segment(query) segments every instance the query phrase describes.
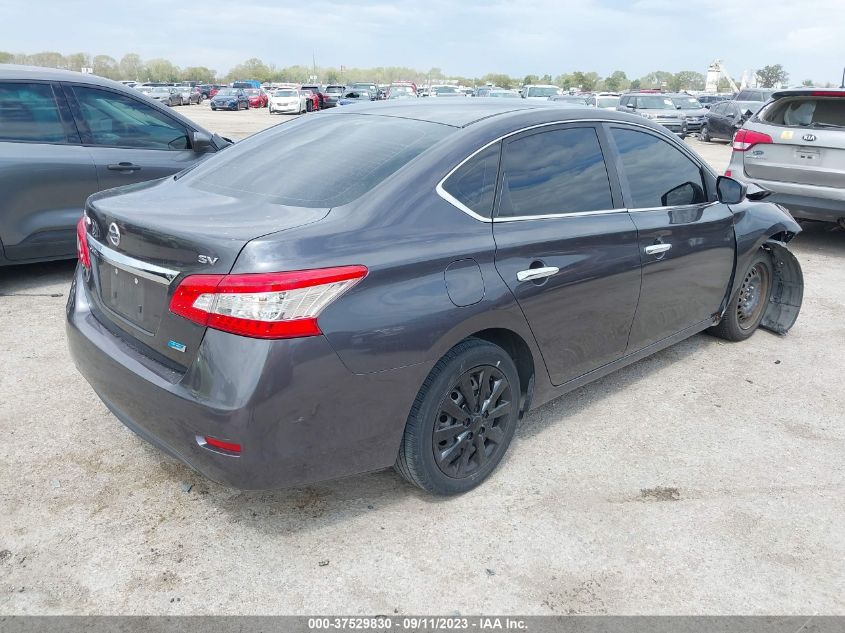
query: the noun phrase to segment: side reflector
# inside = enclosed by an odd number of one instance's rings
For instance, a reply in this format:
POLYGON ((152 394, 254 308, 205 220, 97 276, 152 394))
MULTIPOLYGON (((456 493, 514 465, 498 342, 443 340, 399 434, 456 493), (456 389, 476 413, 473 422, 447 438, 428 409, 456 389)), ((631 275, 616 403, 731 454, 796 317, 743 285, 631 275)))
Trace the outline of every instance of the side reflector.
POLYGON ((205 443, 213 447, 236 453, 241 453, 241 445, 236 443, 229 442, 217 439, 206 435, 204 438, 205 443))

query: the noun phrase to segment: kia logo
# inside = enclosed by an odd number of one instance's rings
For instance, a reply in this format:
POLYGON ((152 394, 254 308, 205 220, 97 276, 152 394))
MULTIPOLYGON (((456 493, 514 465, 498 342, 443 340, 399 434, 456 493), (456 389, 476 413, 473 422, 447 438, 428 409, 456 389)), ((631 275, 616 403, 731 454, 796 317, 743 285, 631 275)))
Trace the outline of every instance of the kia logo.
POLYGON ((809 134, 805 134, 802 138, 803 140, 808 142, 812 142, 816 140, 816 136, 808 133, 809 134))
POLYGON ((112 222, 109 226, 108 233, 108 238, 111 243, 116 247, 119 245, 121 237, 119 229, 116 223, 112 222))

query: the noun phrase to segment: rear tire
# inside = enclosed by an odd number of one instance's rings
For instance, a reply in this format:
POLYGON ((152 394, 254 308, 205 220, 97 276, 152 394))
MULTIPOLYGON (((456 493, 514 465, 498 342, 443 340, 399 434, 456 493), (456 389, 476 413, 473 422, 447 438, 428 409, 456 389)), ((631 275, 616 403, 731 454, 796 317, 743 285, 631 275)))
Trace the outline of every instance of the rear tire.
POLYGON ((722 319, 718 325, 709 328, 708 332, 723 339, 731 341, 743 341, 750 337, 757 329, 767 309, 773 286, 773 272, 772 259, 766 251, 760 250, 741 279, 739 288, 729 304, 722 319))
POLYGON ((520 391, 519 376, 513 360, 502 348, 483 340, 470 338, 452 348, 433 368, 423 384, 410 412, 395 465, 397 472, 409 482, 433 494, 442 495, 460 494, 477 486, 491 474, 503 457, 514 435, 519 417, 520 391))

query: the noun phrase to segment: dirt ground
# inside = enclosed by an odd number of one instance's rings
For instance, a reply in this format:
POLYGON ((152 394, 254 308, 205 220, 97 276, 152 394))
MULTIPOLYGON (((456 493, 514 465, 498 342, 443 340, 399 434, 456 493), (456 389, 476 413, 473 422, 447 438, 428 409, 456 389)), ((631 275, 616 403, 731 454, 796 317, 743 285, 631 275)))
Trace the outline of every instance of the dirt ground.
MULTIPOLYGON (((763 331, 736 345, 701 334, 555 401, 527 415, 504 462, 485 485, 460 498, 436 499, 408 486, 389 470, 293 490, 248 494, 209 483, 134 436, 108 412, 72 365, 64 339, 64 308, 74 263, 66 262, 0 269, 0 602, 1 614, 235 614, 341 613, 402 614, 845 614, 845 416, 841 388, 845 354, 845 232, 813 224, 792 243, 807 279, 804 307, 795 327, 785 338, 763 331)), ((216 132, 239 138, 284 119, 261 111, 229 113, 194 105, 180 109, 216 132)), ((689 142, 719 170, 728 162, 726 145, 689 142)))

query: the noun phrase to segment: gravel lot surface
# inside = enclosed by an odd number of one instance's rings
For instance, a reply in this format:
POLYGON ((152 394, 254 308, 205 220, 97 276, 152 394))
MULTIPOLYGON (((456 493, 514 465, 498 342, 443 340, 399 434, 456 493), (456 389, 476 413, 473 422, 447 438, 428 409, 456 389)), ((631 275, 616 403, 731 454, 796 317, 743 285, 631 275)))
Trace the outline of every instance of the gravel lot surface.
MULTIPOLYGON (((66 262, 0 269, 0 435, 0 613, 263 614, 304 613, 450 614, 454 613, 591 614, 845 614, 845 418, 841 388, 845 338, 845 232, 814 225, 792 243, 807 279, 804 308, 795 328, 784 338, 761 330, 745 343, 732 344, 701 334, 529 413, 502 465, 487 483, 461 498, 441 499, 424 495, 387 471, 291 490, 248 494, 211 484, 134 436, 107 411, 72 365, 64 339, 64 306, 74 263, 66 262)), ((180 109, 212 130, 238 138, 288 118, 261 111, 212 113, 205 105, 180 109)), ((720 171, 728 162, 726 145, 689 142, 720 171)))

